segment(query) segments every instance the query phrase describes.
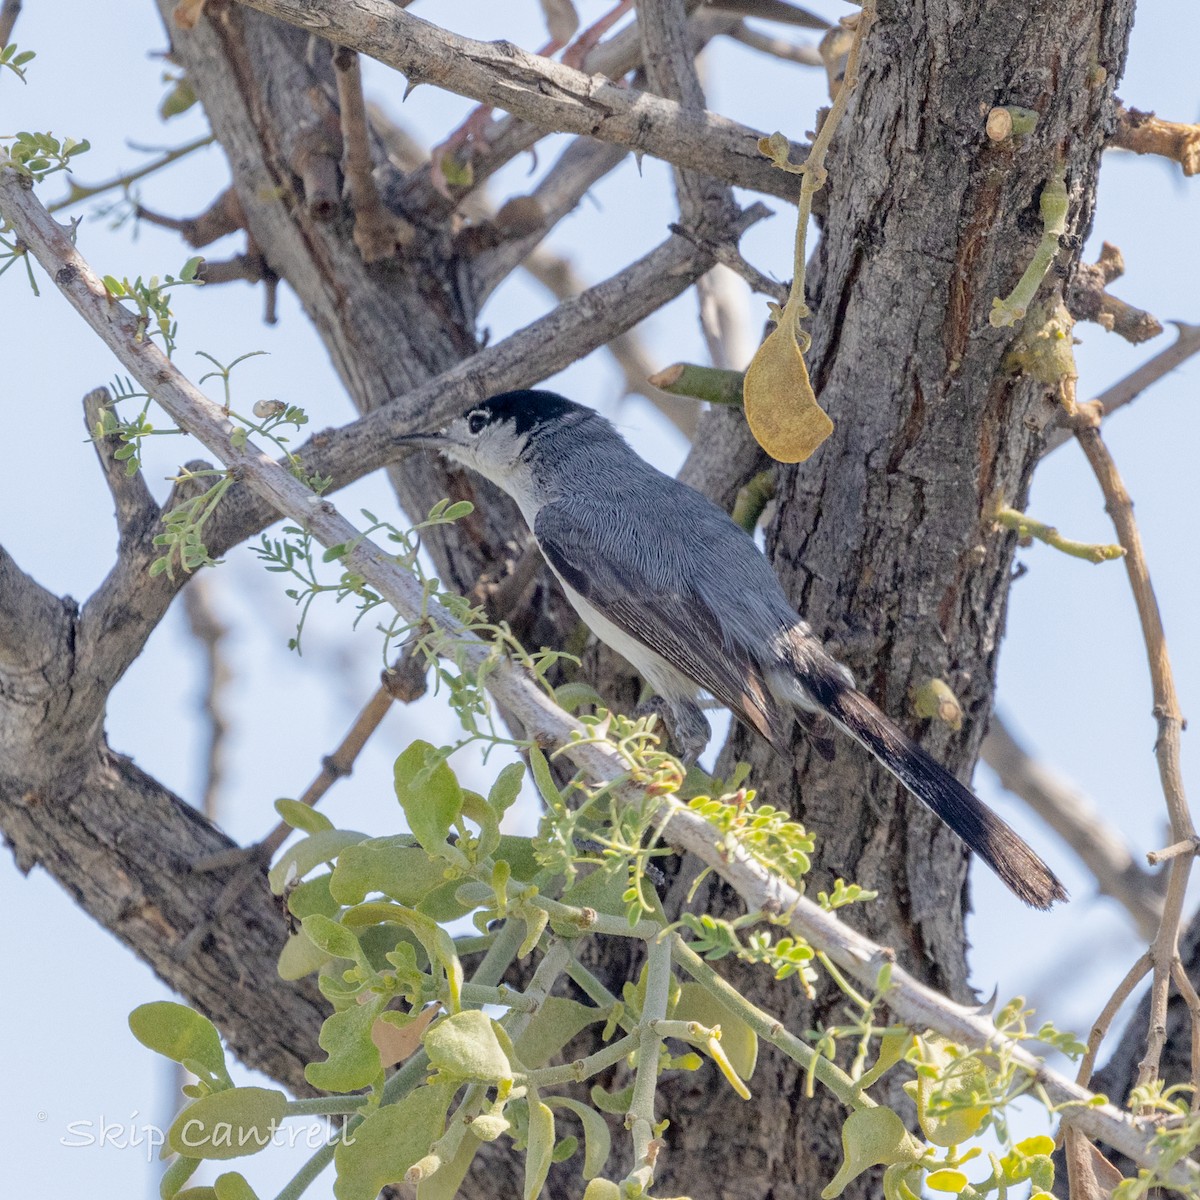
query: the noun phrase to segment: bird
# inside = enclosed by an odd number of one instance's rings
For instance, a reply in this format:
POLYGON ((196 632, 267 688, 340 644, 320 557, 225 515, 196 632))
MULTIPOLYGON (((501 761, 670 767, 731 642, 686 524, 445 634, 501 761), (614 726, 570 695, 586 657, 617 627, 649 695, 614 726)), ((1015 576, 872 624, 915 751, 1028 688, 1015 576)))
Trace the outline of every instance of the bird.
POLYGON ((834 658, 789 602, 770 564, 750 535, 704 495, 652 466, 638 455, 604 416, 549 390, 525 389, 501 393, 475 404, 440 428, 401 436, 399 443, 430 449, 490 480, 515 501, 548 565, 576 611, 594 634, 624 657, 648 682, 686 763, 694 762, 711 735, 700 701, 706 692, 782 754, 790 753, 790 732, 796 721, 809 730, 818 751, 831 755, 833 727, 852 738, 941 819, 1023 902, 1042 910, 1068 898, 1062 883, 1024 840, 857 688, 851 672, 834 658))

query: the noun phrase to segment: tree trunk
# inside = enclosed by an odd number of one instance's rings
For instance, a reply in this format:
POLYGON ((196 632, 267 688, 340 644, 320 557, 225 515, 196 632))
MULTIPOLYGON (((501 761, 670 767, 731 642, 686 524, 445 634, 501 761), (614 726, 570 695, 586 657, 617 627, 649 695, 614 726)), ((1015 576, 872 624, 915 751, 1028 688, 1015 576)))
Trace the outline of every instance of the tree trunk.
MULTIPOLYGON (((809 273, 814 310, 810 372, 822 404, 837 423, 832 437, 807 464, 777 470, 778 508, 768 530, 768 551, 795 606, 850 666, 863 689, 951 768, 969 777, 990 711, 1016 538, 993 530, 988 515, 997 498, 1022 508, 1052 400, 1041 385, 1007 373, 1003 361, 1013 333, 987 324, 992 297, 1007 295, 1026 265, 1041 232, 1038 195, 1062 159, 1071 197, 1071 251, 1060 258, 1073 266, 1092 216, 1100 153, 1111 122, 1112 89, 1123 68, 1133 4, 1075 3, 975 3, 914 10, 883 3, 861 68, 861 83, 835 141, 824 230, 809 273), (950 683, 964 710, 961 732, 920 722, 911 715, 909 691, 933 676, 950 683), (983 120, 996 103, 1037 110, 1038 129, 1025 140, 996 144, 986 139, 983 120)), ((880 891, 875 902, 850 910, 847 919, 896 951, 899 963, 935 987, 967 1000, 964 932, 966 853, 956 837, 855 747, 841 741, 833 764, 812 753, 798 732, 794 764, 739 728, 724 751, 722 766, 748 760, 761 798, 801 815, 819 841, 810 894, 841 877, 880 891)), ((661 1092, 671 1123, 662 1185, 668 1192, 727 1197, 816 1196, 840 1164, 841 1105, 820 1093, 808 1100, 796 1065, 767 1048, 754 1082, 757 1104, 742 1105, 712 1071, 672 1079, 661 1092)), ((794 986, 775 984, 761 968, 737 971, 736 986, 796 1031, 836 1018, 841 996, 828 988, 810 1008, 794 986)), ((740 911, 738 902, 715 882, 695 902, 713 911, 740 911)), ((878 1179, 863 1177, 854 1194, 877 1195, 878 1179)))

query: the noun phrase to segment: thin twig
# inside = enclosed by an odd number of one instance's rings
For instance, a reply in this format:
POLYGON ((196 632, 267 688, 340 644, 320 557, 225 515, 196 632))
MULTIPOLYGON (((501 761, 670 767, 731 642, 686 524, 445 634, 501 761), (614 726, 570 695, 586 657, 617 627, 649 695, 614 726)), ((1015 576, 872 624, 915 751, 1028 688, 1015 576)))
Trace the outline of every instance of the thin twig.
MULTIPOLYGON (((1126 551, 1125 563, 1138 611, 1147 653, 1153 693, 1153 711, 1159 728, 1154 750, 1174 842, 1196 837, 1184 787, 1180 757, 1180 740, 1183 724, 1160 613, 1152 586, 1132 502, 1100 433, 1101 413, 1097 405, 1075 406, 1072 379, 1063 384, 1065 405, 1072 428, 1098 480, 1120 542, 1126 551)), ((1172 970, 1178 959, 1178 939, 1183 906, 1194 855, 1182 855, 1171 860, 1162 920, 1150 951, 1154 969, 1146 1054, 1139 1066, 1138 1082, 1141 1087, 1157 1078, 1165 1039, 1168 993, 1172 970)))
POLYGON ((1152 963, 1149 952, 1145 952, 1135 962, 1114 990, 1094 1023, 1088 1039, 1087 1048, 1078 1068, 1076 1078, 1078 1084, 1083 1087, 1090 1086, 1098 1051, 1117 1014, 1137 985, 1151 971, 1152 963))
POLYGON ((817 45, 810 43, 794 43, 786 39, 764 33, 740 22, 728 35, 732 39, 762 53, 801 65, 819 67, 823 65, 823 60, 817 45))
POLYGON ((204 672, 201 708, 205 718, 207 737, 201 807, 206 816, 216 822, 218 800, 224 775, 224 753, 229 724, 223 705, 223 693, 233 676, 222 645, 229 631, 214 611, 211 600, 209 576, 202 574, 193 577, 184 591, 184 605, 190 631, 203 651, 204 672))
POLYGON ((209 145, 215 141, 215 135, 209 133, 181 146, 164 152, 157 158, 139 168, 94 185, 77 184, 72 178, 69 182, 69 190, 66 196, 48 206, 48 211, 53 213, 80 202, 117 188, 124 188, 209 145))
MULTIPOLYGON (((464 668, 475 671, 487 663, 487 685, 494 699, 540 744, 557 747, 587 776, 598 781, 628 780, 628 765, 616 747, 585 739, 583 726, 558 708, 538 683, 507 659, 494 661, 492 648, 456 623, 389 554, 346 521, 328 499, 318 496, 248 439, 239 438, 222 408, 187 380, 150 339, 139 339, 136 316, 111 301, 102 281, 14 171, 0 167, 0 210, 72 305, 175 422, 194 435, 265 500, 294 521, 304 524, 321 545, 346 547, 341 560, 410 620, 425 620, 451 638, 464 668)), ((972 1049, 1001 1049, 1010 1062, 1031 1073, 1053 1105, 1064 1106, 1061 1118, 1145 1166, 1161 1165, 1171 1186, 1200 1187, 1200 1167, 1188 1161, 1165 1163, 1152 1125, 1137 1121, 1046 1066, 1038 1057, 1001 1034, 985 1014, 947 999, 894 963, 894 953, 870 941, 768 870, 732 836, 720 834, 704 817, 669 797, 661 798, 669 817, 662 834, 669 844, 694 854, 735 889, 751 911, 770 912, 868 989, 876 985, 885 963, 891 972, 887 1003, 897 1019, 915 1029, 932 1029, 972 1049)), ((645 796, 630 782, 614 786, 613 803, 645 805, 645 796)))

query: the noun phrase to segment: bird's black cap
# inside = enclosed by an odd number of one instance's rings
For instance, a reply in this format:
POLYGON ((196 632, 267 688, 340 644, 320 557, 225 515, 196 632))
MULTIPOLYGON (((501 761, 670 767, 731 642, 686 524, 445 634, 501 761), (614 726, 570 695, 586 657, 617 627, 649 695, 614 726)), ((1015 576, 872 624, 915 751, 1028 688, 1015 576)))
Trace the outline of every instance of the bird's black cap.
POLYGON ((544 390, 525 389, 502 393, 471 407, 470 412, 486 412, 492 421, 514 421, 517 434, 525 434, 543 425, 555 422, 572 413, 591 411, 555 393, 544 390))

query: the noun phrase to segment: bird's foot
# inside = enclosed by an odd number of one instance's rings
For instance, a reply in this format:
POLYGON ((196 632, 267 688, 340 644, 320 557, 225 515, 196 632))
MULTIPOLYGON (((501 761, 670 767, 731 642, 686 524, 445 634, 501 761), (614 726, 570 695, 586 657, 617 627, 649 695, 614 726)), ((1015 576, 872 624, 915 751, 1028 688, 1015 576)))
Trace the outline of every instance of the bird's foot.
POLYGON ((686 767, 694 764, 709 742, 711 735, 710 726, 700 706, 691 700, 669 700, 656 694, 638 706, 635 715, 641 717, 652 715, 657 717, 666 737, 665 748, 676 755, 686 767))

